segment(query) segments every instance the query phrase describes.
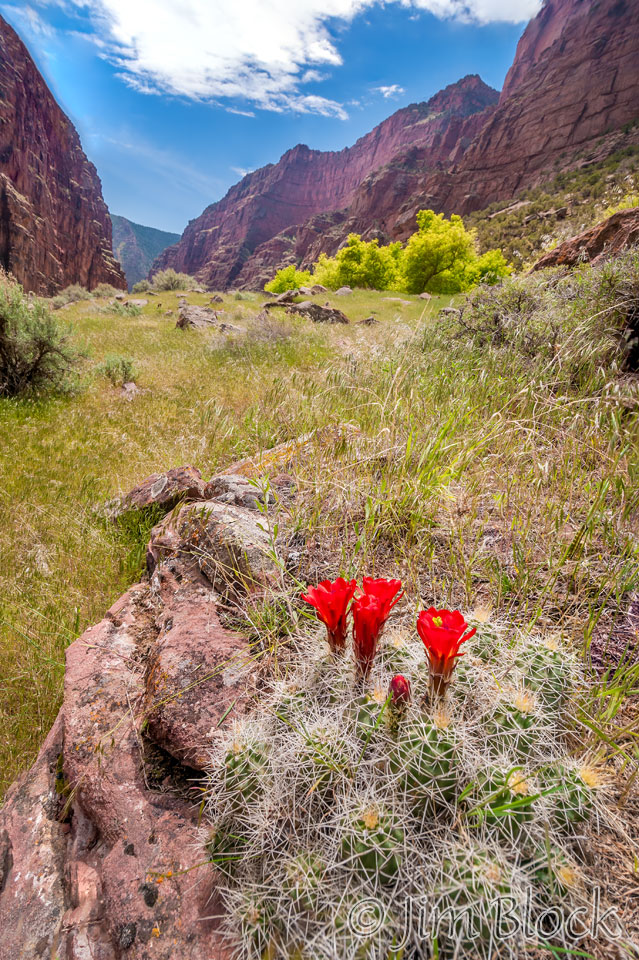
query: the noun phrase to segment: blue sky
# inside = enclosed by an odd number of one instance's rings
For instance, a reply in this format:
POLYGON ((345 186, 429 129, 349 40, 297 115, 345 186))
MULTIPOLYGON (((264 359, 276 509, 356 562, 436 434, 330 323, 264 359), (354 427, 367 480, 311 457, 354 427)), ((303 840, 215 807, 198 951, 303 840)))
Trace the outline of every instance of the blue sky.
POLYGON ((486 82, 500 89, 526 21, 538 9, 541 0, 341 0, 30 0, 0 0, 0 10, 26 43, 53 92, 78 129, 85 151, 98 169, 109 210, 141 223, 178 232, 247 171, 277 160, 285 150, 300 142, 319 149, 342 149, 400 107, 424 99, 468 73, 479 73, 486 82))

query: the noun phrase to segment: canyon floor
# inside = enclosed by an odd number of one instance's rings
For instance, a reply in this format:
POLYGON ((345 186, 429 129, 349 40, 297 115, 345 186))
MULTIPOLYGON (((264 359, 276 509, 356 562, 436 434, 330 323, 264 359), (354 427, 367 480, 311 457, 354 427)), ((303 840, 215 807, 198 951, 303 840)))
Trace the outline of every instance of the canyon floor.
MULTIPOLYGON (((316 324, 280 306, 264 309, 265 293, 164 293, 82 300, 59 309, 85 353, 72 392, 51 399, 3 401, 0 410, 0 712, 4 733, 0 747, 3 789, 30 765, 53 725, 38 766, 19 790, 35 791, 57 743, 65 651, 84 630, 84 640, 67 652, 67 687, 83 710, 66 710, 65 764, 88 794, 81 736, 73 746, 73 724, 93 707, 84 703, 83 682, 106 710, 99 653, 115 621, 142 623, 134 605, 151 589, 145 575, 152 527, 155 549, 164 549, 163 510, 139 500, 115 523, 116 500, 149 476, 189 464, 207 481, 233 465, 262 500, 272 500, 262 534, 282 547, 287 572, 265 593, 218 600, 219 622, 275 658, 307 630, 298 586, 341 574, 401 577, 410 606, 422 601, 461 610, 480 623, 490 620, 557 639, 578 659, 588 679, 572 705, 572 745, 608 770, 612 819, 624 829, 593 834, 587 882, 601 884, 608 901, 619 906, 633 944, 639 928, 635 902, 637 851, 636 816, 639 560, 636 532, 639 513, 639 383, 636 352, 639 255, 632 249, 606 262, 516 277, 495 288, 479 288, 467 297, 426 299, 365 291, 315 297, 347 314, 350 323, 316 324), (176 326, 182 301, 217 312, 212 325, 188 330, 176 326), (83 681, 78 649, 97 660, 94 672, 83 681)), ((197 572, 189 609, 194 617, 205 595, 197 572)), ((588 943, 584 956, 609 957, 613 947, 588 943)), ((179 744, 188 765, 193 735, 179 744)), ((215 507, 218 490, 195 497, 215 507)), ((117 933, 124 950, 131 925, 117 933)), ((5 810, 21 809, 20 791, 5 810)), ((133 653, 123 658, 123 669, 134 669, 133 653)), ((180 613, 167 603, 171 626, 180 613)))

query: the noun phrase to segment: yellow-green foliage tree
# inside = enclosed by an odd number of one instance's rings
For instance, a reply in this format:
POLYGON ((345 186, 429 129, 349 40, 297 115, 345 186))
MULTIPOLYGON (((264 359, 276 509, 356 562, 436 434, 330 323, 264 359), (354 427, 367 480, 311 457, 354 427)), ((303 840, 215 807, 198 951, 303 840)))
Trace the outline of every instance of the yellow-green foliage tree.
POLYGON ((313 279, 309 271, 301 271, 296 269, 295 265, 292 264, 277 271, 274 278, 263 287, 265 291, 277 294, 313 283, 313 279))
POLYGON ((466 230, 462 218, 454 214, 449 220, 431 210, 421 210, 417 215, 418 229, 403 246, 399 241, 381 247, 378 239, 363 241, 360 235, 352 233, 334 258, 322 253, 313 268, 313 275, 299 272, 292 266, 278 272, 265 289, 272 292, 278 292, 314 281, 334 290, 344 285, 380 290, 394 290, 417 294, 424 292, 450 294, 466 291, 481 282, 494 283, 513 271, 499 249, 490 250, 479 257, 474 230, 466 230))

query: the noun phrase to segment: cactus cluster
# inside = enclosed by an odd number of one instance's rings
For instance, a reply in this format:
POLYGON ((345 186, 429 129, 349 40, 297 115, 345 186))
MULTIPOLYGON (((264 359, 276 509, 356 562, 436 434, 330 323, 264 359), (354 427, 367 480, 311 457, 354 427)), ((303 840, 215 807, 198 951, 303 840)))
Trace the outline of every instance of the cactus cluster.
MULTIPOLYGON (((443 698, 428 698, 429 679, 420 642, 388 629, 367 678, 357 677, 347 655, 331 653, 317 637, 301 637, 254 715, 239 721, 218 745, 212 757, 204 835, 225 903, 229 937, 244 960, 336 960, 388 960, 434 953, 444 960, 486 960, 495 955, 496 898, 507 897, 511 903, 530 902, 533 914, 555 904, 585 904, 581 877, 589 833, 607 813, 605 777, 583 757, 575 757, 569 706, 574 682, 584 682, 566 651, 496 624, 478 625, 476 652, 470 644, 443 698), (411 903, 428 902, 433 918, 407 919, 411 903), (370 907, 364 924, 358 914, 362 902, 370 907), (399 666, 404 676, 389 684, 399 666)), ((525 956, 524 938, 515 936, 500 944, 500 958, 525 956)))

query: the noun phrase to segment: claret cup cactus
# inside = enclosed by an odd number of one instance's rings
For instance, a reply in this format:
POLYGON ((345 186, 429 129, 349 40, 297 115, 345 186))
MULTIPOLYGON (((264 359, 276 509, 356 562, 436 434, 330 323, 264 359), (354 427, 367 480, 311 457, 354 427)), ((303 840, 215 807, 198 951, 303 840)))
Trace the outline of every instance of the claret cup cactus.
MULTIPOLYGON (((221 888, 228 932, 240 960, 388 960, 419 955, 425 949, 419 926, 407 924, 406 915, 422 899, 453 920, 432 931, 441 960, 493 960, 499 896, 527 904, 534 915, 558 904, 570 909, 583 903, 589 838, 600 821, 613 831, 620 814, 607 801, 606 777, 575 752, 568 712, 573 681, 583 690, 586 682, 575 663, 552 642, 495 622, 468 626, 462 613, 429 607, 419 615, 417 635, 408 635, 404 620, 394 632, 393 611, 402 594, 400 581, 365 578, 360 589, 353 580, 326 581, 304 593, 326 625, 331 651, 317 634, 300 634, 278 659, 278 677, 265 676, 259 707, 216 744, 211 766, 204 838, 212 865, 224 879, 221 888), (360 904, 374 897, 369 930, 353 924, 360 904), (455 668, 467 648, 463 672, 455 668)), ((516 937, 499 942, 499 960, 525 960, 526 941, 516 937)))

